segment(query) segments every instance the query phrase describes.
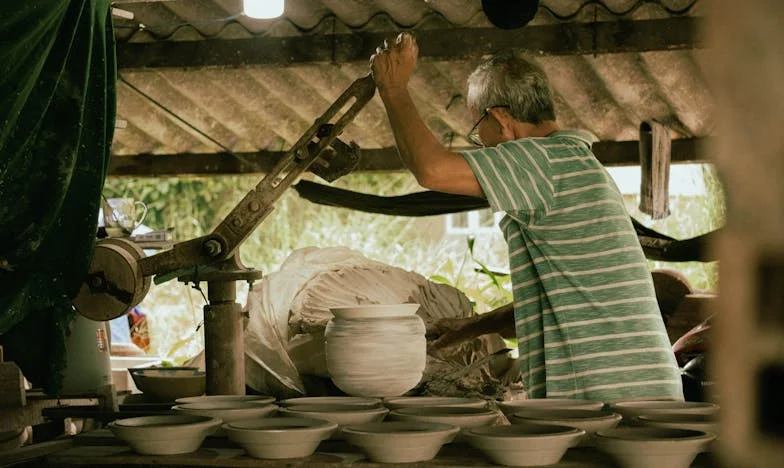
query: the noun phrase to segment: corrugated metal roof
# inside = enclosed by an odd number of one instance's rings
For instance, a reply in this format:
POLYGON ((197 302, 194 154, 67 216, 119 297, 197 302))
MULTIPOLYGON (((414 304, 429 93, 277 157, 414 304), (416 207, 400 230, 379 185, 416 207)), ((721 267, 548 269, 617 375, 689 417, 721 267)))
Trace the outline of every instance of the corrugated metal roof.
MULTIPOLYGON (((367 63, 314 63, 283 66, 259 66, 232 68, 120 70, 123 79, 235 152, 287 149, 352 81, 368 73, 367 63)), ((712 99, 702 73, 703 50, 545 57, 535 59, 549 75, 556 98, 556 110, 561 126, 589 129, 603 140, 637 140, 639 121, 653 119, 667 122, 681 137, 708 136, 712 130, 712 99)), ((117 41, 142 42, 246 38, 260 35, 279 36, 330 34, 337 32, 417 30, 450 27, 489 27, 478 0, 287 0, 284 18, 273 20, 256 20, 236 15, 241 9, 241 0, 206 0, 124 3, 117 6, 135 13, 134 21, 115 20, 117 41)), ((118 86, 118 119, 127 121, 127 127, 117 129, 113 149, 115 155, 219 152, 219 147, 167 113, 122 81, 118 86)), ((461 136, 473 125, 464 99, 466 78, 477 64, 477 59, 447 61, 423 60, 411 80, 411 92, 427 124, 445 143, 460 147, 466 144, 461 136)), ((665 18, 675 15, 699 15, 700 1, 689 0, 642 1, 638 0, 543 0, 533 24, 665 18)), ((362 148, 390 147, 394 144, 380 100, 376 96, 347 129, 343 139, 356 141, 362 148)))

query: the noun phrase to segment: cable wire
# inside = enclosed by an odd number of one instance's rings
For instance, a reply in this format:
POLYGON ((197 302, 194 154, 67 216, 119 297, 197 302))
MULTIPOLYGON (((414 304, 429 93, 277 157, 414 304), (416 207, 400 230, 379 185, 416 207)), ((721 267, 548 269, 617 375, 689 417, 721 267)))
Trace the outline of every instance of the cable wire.
POLYGON ((177 120, 214 144, 238 160, 248 165, 258 172, 264 172, 259 165, 237 154, 221 142, 195 126, 160 102, 126 80, 122 75, 118 75, 119 80, 131 89, 170 115, 177 120))

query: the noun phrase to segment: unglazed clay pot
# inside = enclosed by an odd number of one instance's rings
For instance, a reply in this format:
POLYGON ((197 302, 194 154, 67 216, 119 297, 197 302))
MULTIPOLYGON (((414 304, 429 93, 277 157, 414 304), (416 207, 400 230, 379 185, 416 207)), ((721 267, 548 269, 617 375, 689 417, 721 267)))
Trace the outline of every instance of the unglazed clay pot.
POLYGON ((576 399, 543 398, 541 399, 526 399, 503 401, 496 402, 499 408, 505 415, 510 415, 519 411, 533 409, 555 409, 564 410, 568 409, 581 410, 601 410, 605 403, 599 401, 576 399))
POLYGON ((684 415, 695 414, 713 416, 717 415, 720 406, 707 402, 677 401, 664 401, 654 400, 652 401, 638 401, 618 402, 610 404, 610 410, 623 416, 623 418, 629 421, 638 416, 643 416, 667 414, 677 414, 684 415))
POLYGON ((653 414, 649 415, 644 415, 633 418, 632 422, 637 425, 644 426, 666 428, 694 430, 713 434, 718 436, 720 426, 718 418, 712 415, 690 414, 653 414))
MULTIPOLYGON (((278 408, 276 405, 268 404, 261 404, 245 401, 215 401, 203 403, 189 403, 173 406, 172 411, 179 414, 189 414, 194 415, 207 416, 221 420, 224 423, 232 423, 245 420, 256 420, 271 416, 277 412, 278 408)), ((222 436, 227 435, 222 427, 217 429, 216 434, 222 436)))
POLYGON ((110 423, 108 427, 116 437, 127 442, 135 452, 148 455, 170 455, 188 453, 196 451, 207 436, 215 432, 221 424, 221 420, 206 416, 184 415, 171 415, 140 417, 120 419, 110 423))
POLYGON ((390 422, 371 423, 343 428, 346 438, 349 443, 358 447, 364 452, 371 461, 381 463, 412 463, 430 460, 436 456, 442 445, 451 442, 459 431, 458 427, 442 424, 413 421, 396 421, 390 422))
POLYGON ((328 322, 325 332, 325 349, 327 369, 335 385, 349 395, 371 397, 398 396, 414 388, 420 381, 425 367, 426 355, 425 326, 421 318, 410 313, 410 304, 401 304, 401 316, 396 316, 387 309, 382 316, 374 317, 371 310, 365 317, 360 314, 351 314, 352 318, 342 318, 336 317, 328 322))
POLYGON ((247 403, 261 405, 267 405, 275 403, 275 398, 271 396, 255 395, 205 395, 203 396, 180 398, 175 400, 175 404, 204 403, 247 403))
POLYGON ((688 468, 697 454, 705 449, 715 437, 715 435, 693 430, 646 427, 621 427, 597 432, 594 437, 596 445, 600 450, 609 454, 624 468, 688 468))
POLYGON ((540 424, 573 427, 584 430, 587 435, 581 440, 580 445, 590 446, 593 440, 590 436, 598 431, 614 428, 622 419, 621 415, 609 411, 574 409, 521 409, 509 416, 509 421, 513 424, 540 424))
POLYGON ((322 440, 328 439, 337 428, 337 424, 322 420, 306 418, 268 418, 259 420, 241 421, 224 425, 223 429, 231 440, 241 446, 251 457, 266 459, 279 459, 307 457, 313 454, 322 440))
POLYGON ((448 397, 422 396, 420 397, 404 397, 388 398, 384 399, 384 405, 391 410, 414 407, 459 407, 484 408, 488 405, 485 400, 477 398, 448 397))
POLYGON ((376 398, 338 396, 325 396, 323 397, 299 397, 282 400, 278 403, 281 407, 302 406, 338 405, 345 406, 352 406, 369 409, 374 408, 383 408, 382 399, 376 398))
POLYGON ((466 430, 463 434, 470 445, 482 451, 487 458, 500 465, 511 466, 534 466, 551 465, 558 463, 568 449, 578 443, 585 434, 584 430, 571 427, 533 424, 517 424, 509 426, 498 426, 480 427, 466 430))
POLYGON ((280 415, 287 417, 300 417, 318 419, 332 422, 338 424, 338 430, 333 433, 332 438, 338 440, 343 439, 341 430, 343 426, 363 424, 382 421, 390 411, 384 407, 372 408, 366 408, 348 405, 336 405, 325 404, 323 405, 313 405, 291 406, 280 409, 280 415))

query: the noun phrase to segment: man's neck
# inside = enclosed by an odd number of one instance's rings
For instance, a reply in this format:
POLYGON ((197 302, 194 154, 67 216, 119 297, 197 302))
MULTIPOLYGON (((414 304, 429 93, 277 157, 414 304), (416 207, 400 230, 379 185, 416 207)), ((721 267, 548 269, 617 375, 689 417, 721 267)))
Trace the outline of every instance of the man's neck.
POLYGON ((533 124, 520 122, 516 122, 513 128, 515 139, 534 137, 545 137, 556 131, 560 130, 560 128, 556 121, 548 120, 550 121, 545 121, 538 124, 533 124))

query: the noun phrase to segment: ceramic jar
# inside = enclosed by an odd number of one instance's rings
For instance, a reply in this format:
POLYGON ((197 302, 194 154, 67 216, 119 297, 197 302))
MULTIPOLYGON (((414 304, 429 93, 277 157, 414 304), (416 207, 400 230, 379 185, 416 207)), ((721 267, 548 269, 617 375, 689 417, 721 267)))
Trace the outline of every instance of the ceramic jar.
POLYGON ((371 397, 399 396, 415 387, 421 379, 425 367, 426 353, 425 326, 421 318, 415 315, 394 317, 333 318, 328 323, 325 332, 325 349, 327 370, 336 386, 349 395, 371 397))

